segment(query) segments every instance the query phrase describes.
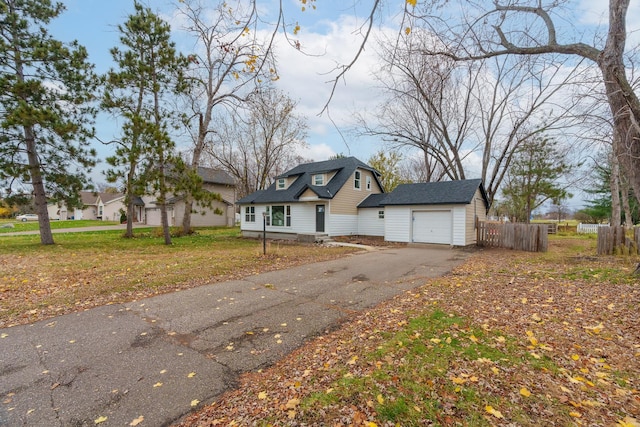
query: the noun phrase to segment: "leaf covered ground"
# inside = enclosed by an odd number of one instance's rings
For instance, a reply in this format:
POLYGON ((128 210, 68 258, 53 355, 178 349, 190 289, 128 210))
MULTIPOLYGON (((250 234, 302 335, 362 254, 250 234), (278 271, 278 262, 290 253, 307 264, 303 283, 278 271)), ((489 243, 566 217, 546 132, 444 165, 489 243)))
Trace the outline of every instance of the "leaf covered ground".
POLYGON ((324 426, 533 425, 637 426, 640 419, 640 278, 631 275, 639 260, 635 258, 594 257, 593 240, 564 238, 551 241, 548 254, 535 254, 494 249, 480 251, 446 277, 426 282, 423 286, 356 316, 340 329, 314 340, 265 371, 246 374, 236 389, 184 420, 181 426, 324 426))

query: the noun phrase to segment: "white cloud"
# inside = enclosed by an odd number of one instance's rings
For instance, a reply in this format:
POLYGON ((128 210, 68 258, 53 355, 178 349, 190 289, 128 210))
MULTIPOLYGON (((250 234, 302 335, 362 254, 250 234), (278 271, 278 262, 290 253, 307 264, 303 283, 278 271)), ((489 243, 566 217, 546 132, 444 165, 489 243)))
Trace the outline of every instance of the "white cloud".
POLYGON ((336 153, 330 145, 323 143, 318 144, 310 144, 305 147, 297 149, 299 155, 306 159, 309 159, 315 161, 319 161, 326 160, 330 157, 336 155, 336 153))

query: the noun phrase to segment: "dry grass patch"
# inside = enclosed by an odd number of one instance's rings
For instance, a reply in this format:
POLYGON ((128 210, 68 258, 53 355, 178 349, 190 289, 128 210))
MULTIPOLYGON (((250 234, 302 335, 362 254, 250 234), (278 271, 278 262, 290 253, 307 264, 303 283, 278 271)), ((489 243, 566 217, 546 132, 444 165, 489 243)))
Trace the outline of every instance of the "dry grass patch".
POLYGON ((0 328, 27 323, 61 314, 106 304, 125 302, 149 296, 283 268, 339 257, 355 250, 351 248, 331 248, 314 245, 300 245, 283 242, 268 242, 267 255, 262 255, 262 242, 240 238, 238 229, 201 230, 198 234, 173 239, 174 245, 164 246, 153 230, 138 231, 135 239, 123 239, 120 232, 69 233, 55 235, 56 246, 43 246, 39 244, 39 236, 4 236, 0 248, 0 328))

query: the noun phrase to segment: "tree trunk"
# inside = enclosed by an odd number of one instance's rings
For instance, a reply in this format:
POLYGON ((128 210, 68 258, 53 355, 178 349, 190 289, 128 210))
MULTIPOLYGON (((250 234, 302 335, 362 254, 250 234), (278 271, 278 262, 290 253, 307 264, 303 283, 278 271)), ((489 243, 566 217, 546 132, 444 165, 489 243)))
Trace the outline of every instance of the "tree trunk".
POLYGON ((47 206, 47 197, 41 172, 41 166, 36 151, 36 145, 33 127, 25 125, 24 130, 25 139, 27 150, 27 154, 29 162, 30 177, 32 182, 35 208, 38 215, 41 245, 52 245, 54 242, 50 226, 50 221, 47 206))
POLYGON ((630 0, 610 0, 609 13, 609 30, 605 47, 599 57, 597 62, 603 76, 609 105, 613 116, 615 129, 618 133, 619 139, 615 153, 622 163, 622 167, 628 175, 629 181, 637 198, 640 199, 640 101, 629 83, 625 73, 626 69, 623 60, 626 38, 626 16, 630 0))
MULTIPOLYGON (((611 211, 610 226, 619 226, 621 219, 620 187, 619 185, 620 181, 620 168, 617 155, 614 152, 611 156, 611 172, 609 186, 610 184, 611 198, 611 211)), ((616 133, 614 129, 614 148, 616 145, 616 133)))

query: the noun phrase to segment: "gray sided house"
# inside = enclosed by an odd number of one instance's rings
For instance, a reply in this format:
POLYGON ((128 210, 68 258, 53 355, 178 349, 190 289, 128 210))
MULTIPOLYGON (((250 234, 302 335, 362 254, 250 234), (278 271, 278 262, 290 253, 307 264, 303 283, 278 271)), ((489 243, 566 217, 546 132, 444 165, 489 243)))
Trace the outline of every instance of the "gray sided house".
MULTIPOLYGON (((235 221, 235 207, 236 183, 233 177, 221 170, 203 167, 198 167, 198 174, 203 180, 203 188, 208 191, 220 194, 222 201, 213 201, 211 208, 207 207, 203 208, 198 206, 194 203, 192 211, 191 226, 233 226, 235 221)), ((180 196, 170 196, 167 200, 167 210, 170 226, 180 226, 184 215, 185 205, 184 198, 180 196)), ((148 225, 161 226, 160 207, 156 204, 156 196, 144 196, 144 222, 148 225)))
POLYGON ((313 163, 302 164, 277 177, 267 189, 255 192, 239 200, 241 227, 244 236, 256 237, 262 234, 264 221, 268 235, 272 238, 295 238, 299 235, 318 234, 332 236, 358 234, 358 205, 372 194, 378 194, 383 192, 379 179, 379 172, 354 157, 349 157, 313 163))
POLYGON ((241 228, 244 236, 257 237, 262 233, 264 220, 269 238, 294 238, 302 234, 322 234, 330 236, 350 235, 379 236, 388 241, 414 243, 430 243, 463 246, 476 244, 477 221, 484 221, 489 208, 488 198, 480 179, 399 185, 392 193, 384 193, 379 180, 380 175, 377 171, 355 158, 351 157, 300 165, 278 177, 268 189, 255 192, 240 200, 241 228))

